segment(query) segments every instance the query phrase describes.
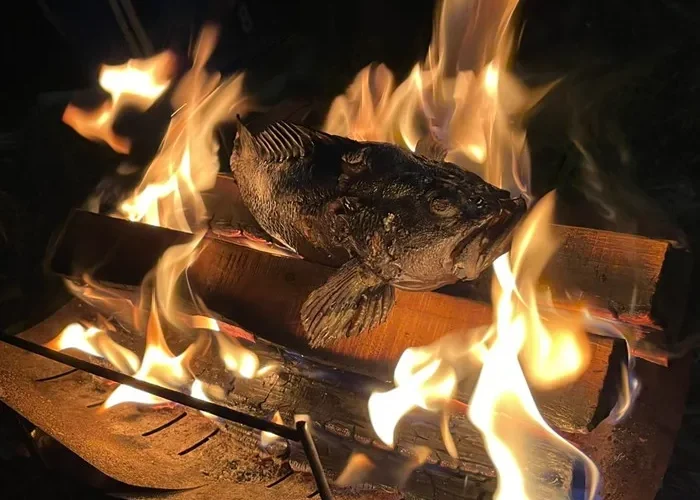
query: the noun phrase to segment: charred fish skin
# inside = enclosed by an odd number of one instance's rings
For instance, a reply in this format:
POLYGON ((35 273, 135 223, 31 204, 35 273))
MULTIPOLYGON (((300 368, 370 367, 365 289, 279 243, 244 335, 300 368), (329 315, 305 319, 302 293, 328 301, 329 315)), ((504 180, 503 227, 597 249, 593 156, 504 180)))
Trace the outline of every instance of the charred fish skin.
POLYGON ((321 346, 335 338, 354 335, 371 329, 386 320, 394 301, 394 287, 410 290, 430 290, 461 280, 474 280, 500 255, 508 249, 510 232, 526 210, 525 201, 487 183, 478 176, 451 163, 428 158, 389 144, 354 141, 285 122, 275 122, 254 135, 240 123, 231 158, 231 169, 245 203, 261 227, 285 247, 293 249, 306 259, 340 268, 325 284, 310 294, 302 308, 301 319, 312 346, 321 346))

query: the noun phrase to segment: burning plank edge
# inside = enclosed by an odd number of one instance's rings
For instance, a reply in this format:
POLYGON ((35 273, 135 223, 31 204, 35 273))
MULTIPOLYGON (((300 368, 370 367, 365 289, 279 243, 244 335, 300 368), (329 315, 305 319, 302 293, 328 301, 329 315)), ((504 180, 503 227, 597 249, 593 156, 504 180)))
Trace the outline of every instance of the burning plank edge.
MULTIPOLYGON (((488 324, 492 317, 491 307, 482 302, 438 293, 414 293, 398 291, 396 305, 386 322, 373 331, 351 338, 338 340, 326 349, 314 351, 307 346, 299 317, 301 305, 310 292, 325 282, 332 270, 303 260, 281 258, 210 238, 194 265, 188 271, 189 284, 209 308, 226 319, 267 340, 330 364, 385 380, 389 379, 394 365, 405 348, 429 344, 447 333, 466 330, 488 324)), ((138 286, 166 248, 187 241, 191 236, 179 232, 79 211, 75 211, 67 224, 54 251, 50 267, 57 273, 79 280, 86 272, 101 286, 127 285, 138 286)), ((624 349, 613 349, 615 342, 610 339, 594 338, 592 365, 579 383, 537 396, 544 415, 555 428, 571 432, 588 432, 605 417, 614 404, 619 365, 624 356, 624 349)), ((460 400, 468 400, 476 380, 466 382, 460 400)))

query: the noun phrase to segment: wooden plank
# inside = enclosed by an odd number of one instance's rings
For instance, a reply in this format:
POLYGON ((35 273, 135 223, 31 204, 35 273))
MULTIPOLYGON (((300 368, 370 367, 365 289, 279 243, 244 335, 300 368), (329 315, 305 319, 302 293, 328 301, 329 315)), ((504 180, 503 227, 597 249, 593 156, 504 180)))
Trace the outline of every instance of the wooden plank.
MULTIPOLYGON (((681 338, 680 331, 686 307, 692 261, 689 252, 675 247, 672 241, 658 240, 627 234, 569 226, 555 225, 555 231, 561 241, 561 246, 545 270, 540 284, 550 287, 555 305, 560 308, 566 308, 586 306, 594 316, 616 321, 630 329, 640 343, 634 354, 656 363, 666 365, 668 361, 668 353, 681 338)), ((241 221, 255 225, 252 217, 241 201, 237 187, 230 176, 220 175, 214 188, 208 197, 208 207, 214 221, 241 221)), ((490 298, 491 272, 486 272, 477 282, 455 284, 440 291, 487 304, 490 298)))
MULTIPOLYGON (((208 239, 205 247, 187 275, 194 290, 213 311, 239 324, 262 338, 331 364, 389 380, 395 363, 405 348, 429 344, 447 333, 474 328, 490 323, 492 319, 490 306, 483 302, 437 293, 398 292, 396 304, 387 321, 371 332, 349 339, 339 339, 323 350, 312 350, 306 344, 299 318, 300 307, 310 291, 321 285, 334 270, 302 260, 280 258, 214 239, 208 239)), ((164 250, 170 245, 187 240, 190 236, 178 232, 82 212, 75 212, 66 227, 53 256, 52 269, 61 274, 79 277, 86 268, 95 280, 138 286, 145 272, 153 267, 164 250)), ((593 364, 578 383, 558 390, 536 395, 545 417, 557 428, 573 432, 588 432, 606 415, 614 401, 615 379, 622 353, 614 349, 612 340, 593 338, 593 364)), ((475 378, 464 381, 462 400, 467 401, 475 382, 475 378)))

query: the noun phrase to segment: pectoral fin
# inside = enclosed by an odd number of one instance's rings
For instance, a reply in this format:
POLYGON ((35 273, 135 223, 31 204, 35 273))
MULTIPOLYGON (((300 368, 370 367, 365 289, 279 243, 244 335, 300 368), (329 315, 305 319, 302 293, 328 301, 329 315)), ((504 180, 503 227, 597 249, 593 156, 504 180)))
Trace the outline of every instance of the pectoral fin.
POLYGON ((303 305, 301 312, 301 319, 311 347, 320 347, 332 340, 344 336, 350 337, 371 329, 385 321, 394 302, 394 288, 360 263, 353 259, 340 268, 325 284, 311 293, 303 305))

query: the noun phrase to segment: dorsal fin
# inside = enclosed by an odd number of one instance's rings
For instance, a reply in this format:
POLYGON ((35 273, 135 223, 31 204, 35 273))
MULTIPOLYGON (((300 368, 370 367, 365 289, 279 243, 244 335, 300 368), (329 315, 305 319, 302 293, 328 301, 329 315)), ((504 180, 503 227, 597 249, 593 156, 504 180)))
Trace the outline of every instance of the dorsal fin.
POLYGON ((257 152, 260 156, 273 161, 282 161, 295 158, 301 158, 311 154, 316 146, 323 144, 330 144, 343 142, 349 140, 285 121, 278 121, 268 125, 265 129, 253 136, 257 152))

